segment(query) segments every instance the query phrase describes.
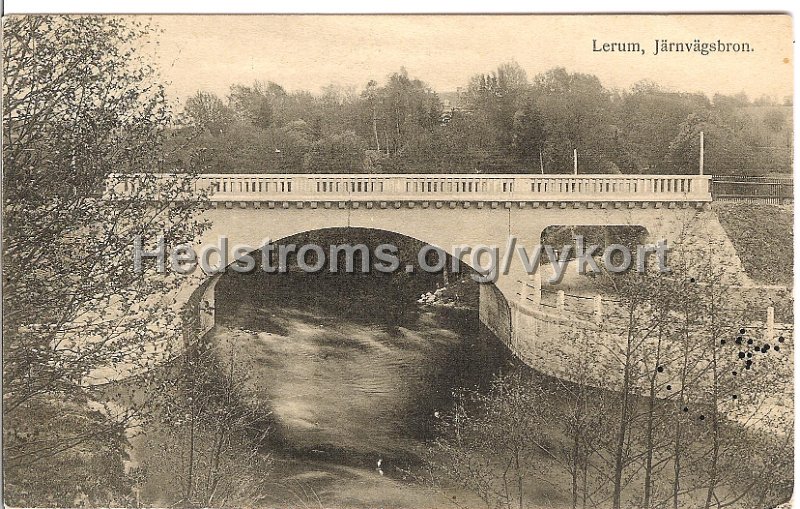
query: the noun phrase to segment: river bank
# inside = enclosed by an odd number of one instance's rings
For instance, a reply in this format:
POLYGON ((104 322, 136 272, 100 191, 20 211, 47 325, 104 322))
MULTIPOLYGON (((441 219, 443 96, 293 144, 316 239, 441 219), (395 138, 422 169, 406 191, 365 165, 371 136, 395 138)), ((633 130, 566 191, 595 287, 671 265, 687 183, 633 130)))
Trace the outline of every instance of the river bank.
MULTIPOLYGON (((575 434, 573 409, 581 408, 600 424, 588 436, 597 436, 589 467, 596 477, 589 486, 601 494, 608 485, 607 447, 613 442, 618 393, 583 388, 541 375, 514 360, 504 345, 480 324, 476 310, 463 304, 464 284, 456 304, 453 289, 432 278, 408 286, 406 280, 385 277, 290 274, 276 278, 227 275, 217 286, 216 326, 207 337, 202 350, 207 359, 187 359, 150 388, 169 410, 151 421, 131 444, 142 481, 137 489, 142 505, 240 505, 274 507, 485 507, 482 488, 458 477, 458 465, 482 466, 486 482, 502 480, 508 444, 523 436, 526 444, 538 444, 524 456, 525 479, 520 488, 529 507, 570 507, 569 437, 575 434), (519 376, 524 402, 511 405, 496 396, 494 381, 505 376, 519 376), (453 417, 459 415, 481 425, 471 426, 469 435, 454 433, 453 417)), ((684 454, 692 461, 686 468, 692 478, 702 476, 708 427, 695 417, 705 410, 694 405, 683 426, 693 441, 684 454)), ((727 435, 742 442, 742 450, 754 451, 771 438, 731 427, 727 435)), ((738 466, 735 478, 775 483, 751 466, 738 466)), ((660 491, 669 487, 669 460, 664 459, 655 484, 660 491)), ((658 403, 659 415, 675 414, 673 403, 658 403)), ((646 401, 634 403, 636 416, 646 415, 646 401)), ((598 495, 597 507, 607 507, 606 495, 598 495)), ((784 471, 772 473, 782 482, 784 471)), ((625 495, 634 501, 635 491, 625 495)))

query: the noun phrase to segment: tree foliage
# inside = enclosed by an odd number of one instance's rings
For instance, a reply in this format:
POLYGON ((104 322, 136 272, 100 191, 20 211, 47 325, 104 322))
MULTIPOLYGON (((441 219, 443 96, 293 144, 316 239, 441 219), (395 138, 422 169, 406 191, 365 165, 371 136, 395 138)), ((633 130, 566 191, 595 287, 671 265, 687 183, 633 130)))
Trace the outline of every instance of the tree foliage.
POLYGON ((440 437, 431 446, 428 469, 436 487, 460 486, 475 494, 490 507, 536 507, 543 496, 571 508, 604 507, 682 508, 771 507, 789 497, 792 489, 792 409, 776 407, 774 402, 791 397, 791 357, 782 338, 763 339, 762 331, 743 327, 746 305, 726 280, 717 259, 687 244, 670 262, 673 274, 635 273, 608 275, 603 291, 610 292, 603 322, 595 329, 575 324, 556 349, 555 358, 564 355, 568 360, 559 365, 565 379, 557 380, 519 368, 497 377, 488 391, 473 388, 460 395, 453 409, 441 418, 440 437), (520 489, 517 478, 549 480, 553 485, 543 493, 529 481, 520 489))
MULTIPOLYGON (((103 196, 107 185, 116 182, 115 174, 146 170, 158 171, 163 161, 162 141, 173 119, 153 68, 138 57, 137 47, 153 30, 145 24, 108 17, 82 16, 67 17, 33 16, 4 19, 4 137, 3 356, 4 452, 9 461, 5 474, 7 492, 14 503, 41 505, 74 505, 79 498, 93 495, 84 484, 77 484, 57 502, 28 498, 23 486, 24 472, 36 463, 47 464, 55 457, 81 457, 80 448, 100 436, 118 436, 119 420, 105 412, 102 419, 87 409, 77 410, 93 426, 67 426, 56 409, 66 402, 94 402, 93 384, 122 367, 143 370, 154 363, 155 344, 167 349, 180 336, 180 322, 170 301, 178 281, 150 270, 138 274, 133 269, 131 245, 138 235, 149 245, 160 234, 170 246, 195 239, 205 226, 197 218, 199 199, 190 199, 191 176, 165 179, 145 178, 127 201, 103 196), (42 438, 31 440, 22 432, 32 419, 43 419, 42 438), (154 207, 156 195, 167 198, 154 207)), ((113 503, 104 498, 95 503, 113 503)))
MULTIPOLYGON (((529 79, 524 69, 512 60, 489 72, 473 75, 463 89, 444 100, 421 79, 411 77, 404 68, 386 77, 385 81, 369 80, 361 91, 331 84, 316 95, 305 91, 288 92, 273 82, 233 85, 226 101, 212 101, 210 95, 201 93, 187 100, 187 111, 197 112, 201 97, 212 104, 218 122, 227 125, 226 109, 234 112, 238 121, 283 153, 288 146, 273 134, 300 120, 306 125, 307 144, 299 148, 303 153, 284 161, 267 157, 254 162, 246 156, 251 146, 261 143, 246 131, 225 141, 232 157, 209 155, 213 171, 334 171, 319 164, 304 169, 305 153, 318 152, 317 142, 350 132, 362 140, 352 171, 446 173, 572 173, 577 149, 579 173, 696 173, 699 167, 699 131, 706 134, 705 167, 708 173, 762 173, 766 171, 786 171, 790 168, 791 138, 786 109, 763 97, 751 103, 745 95, 728 96, 717 94, 711 100, 703 94, 671 91, 647 80, 634 84, 628 91, 606 89, 596 76, 555 68, 529 79)), ((216 133, 223 129, 215 125, 211 130, 216 133)))
POLYGON ((194 124, 197 129, 208 132, 213 135, 218 136, 226 132, 234 120, 234 115, 232 109, 225 104, 219 97, 211 93, 199 91, 186 101, 185 112, 194 124))

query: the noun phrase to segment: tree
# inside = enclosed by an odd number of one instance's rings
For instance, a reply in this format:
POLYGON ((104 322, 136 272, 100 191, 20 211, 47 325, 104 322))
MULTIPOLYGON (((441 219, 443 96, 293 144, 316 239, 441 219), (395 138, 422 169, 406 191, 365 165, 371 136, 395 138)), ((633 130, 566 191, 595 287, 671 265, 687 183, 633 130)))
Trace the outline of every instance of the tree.
MULTIPOLYGON (((770 454, 749 453, 757 464, 744 468, 733 467, 735 457, 743 455, 753 438, 745 439, 766 417, 758 412, 768 393, 781 386, 780 378, 789 376, 787 369, 764 369, 760 375, 750 374, 756 365, 755 352, 763 358, 760 362, 778 367, 781 355, 765 356, 771 348, 745 337, 745 311, 738 290, 726 283, 726 261, 686 240, 682 240, 670 256, 671 273, 614 276, 615 297, 621 301, 623 313, 631 318, 623 329, 622 354, 617 356, 623 375, 620 412, 611 414, 619 426, 614 451, 613 507, 622 507, 625 503, 623 487, 635 485, 637 469, 643 470, 642 507, 685 506, 719 507, 741 502, 747 507, 776 503, 783 495, 776 495, 784 481, 780 473, 766 480, 763 468, 782 468, 787 458, 786 439, 769 440, 770 454), (638 442, 644 446, 641 455, 629 444, 638 442)), ((791 427, 784 421, 778 428, 787 430, 791 427)))
POLYGON ((557 429, 564 437, 553 448, 557 461, 557 465, 569 474, 571 505, 572 509, 585 508, 604 498, 606 481, 606 462, 602 460, 607 436, 612 435, 608 422, 612 408, 613 397, 604 390, 604 381, 596 376, 597 351, 594 347, 592 335, 582 330, 572 330, 565 334, 563 344, 569 349, 573 344, 579 356, 576 363, 570 368, 571 380, 557 380, 553 382, 558 390, 548 399, 545 411, 557 425, 557 429), (558 401, 557 393, 567 394, 563 401, 558 401))
POLYGON ((370 80, 361 96, 367 101, 372 114, 372 124, 373 136, 375 143, 375 150, 380 151, 380 140, 378 135, 377 120, 377 82, 373 80, 370 80))
POLYGON ((618 164, 624 171, 657 173, 664 171, 670 144, 677 134, 682 123, 691 112, 702 111, 709 108, 710 104, 705 96, 697 94, 685 94, 668 91, 651 82, 639 82, 633 86, 629 92, 623 93, 617 112, 621 128, 622 148, 618 164))
POLYGON ((489 508, 531 505, 527 487, 545 481, 554 504, 576 507, 640 507, 648 509, 668 507, 773 507, 789 498, 792 490, 791 446, 793 425, 791 408, 781 408, 778 402, 791 397, 791 353, 786 353, 786 338, 763 339, 763 331, 752 326, 752 312, 737 287, 730 284, 730 263, 690 241, 683 232, 667 258, 671 272, 609 273, 599 277, 597 290, 603 293, 602 319, 594 326, 581 318, 579 309, 559 344, 519 346, 525 358, 537 358, 531 350, 548 349, 547 362, 557 362, 560 380, 533 374, 526 367, 515 366, 495 380, 489 390, 471 388, 459 393, 453 409, 441 416, 441 434, 431 447, 427 471, 441 490, 454 484, 479 496, 489 508), (519 489, 519 472, 528 481, 519 489))
POLYGON ((680 127, 675 139, 669 144, 668 161, 676 174, 696 173, 699 166, 699 158, 700 132, 704 135, 705 150, 704 157, 706 172, 723 174, 740 172, 744 168, 749 168, 754 152, 753 148, 755 144, 747 129, 749 121, 735 110, 714 109, 697 113, 690 113, 680 127))
MULTIPOLYGON (((528 141, 525 136, 539 137, 531 128, 535 128, 532 123, 541 121, 530 107, 524 112, 519 112, 527 98, 529 86, 526 72, 514 61, 499 65, 492 73, 475 75, 471 79, 465 95, 470 109, 483 120, 487 129, 485 135, 490 139, 490 145, 495 157, 509 157, 515 154, 524 158, 526 149, 522 148, 528 141)), ((538 147, 535 154, 538 160, 538 147)))
POLYGON ((185 108, 187 114, 193 122, 196 128, 202 131, 207 131, 213 135, 217 136, 225 132, 229 127, 234 119, 233 113, 218 96, 212 93, 199 91, 187 100, 185 108))
POLYGON ((512 132, 512 146, 519 160, 529 167, 539 167, 544 164, 542 160, 545 140, 544 119, 533 102, 527 102, 514 114, 512 132))
POLYGON ((406 70, 402 70, 389 76, 387 84, 378 91, 378 101, 380 105, 378 116, 381 120, 384 140, 384 149, 396 156, 402 155, 405 150, 410 149, 408 141, 410 132, 417 128, 429 129, 438 124, 441 113, 441 103, 437 95, 422 80, 410 78, 406 70))
POLYGON ((267 128, 276 123, 276 108, 282 106, 286 94, 283 88, 273 82, 264 83, 257 81, 251 86, 237 84, 231 87, 229 95, 229 102, 231 107, 241 119, 248 121, 257 127, 267 128))
POLYGON ((366 142, 352 132, 345 133, 324 138, 312 144, 304 160, 304 168, 314 173, 342 173, 357 172, 363 165, 366 142))
POLYGON ((541 429, 548 425, 547 394, 521 375, 518 373, 494 378, 488 391, 464 390, 458 394, 454 409, 441 418, 442 437, 436 440, 430 451, 429 469, 433 474, 434 484, 446 479, 475 494, 490 508, 522 509, 530 504, 525 481, 541 473, 540 457, 553 457, 547 446, 542 440, 543 436, 541 429))
POLYGON ((735 95, 714 94, 713 99, 713 103, 714 107, 723 108, 739 108, 749 106, 750 102, 745 92, 743 91, 735 95))
POLYGON ((609 150, 615 143, 616 125, 610 113, 612 109, 611 95, 602 85, 596 76, 577 73, 568 73, 564 68, 557 68, 537 76, 534 81, 533 90, 537 107, 544 118, 546 138, 544 149, 544 161, 546 169, 553 173, 564 173, 571 172, 573 165, 573 150, 577 149, 582 166, 588 174, 596 171, 614 160, 615 150, 609 150))
MULTIPOLYGON (((140 273, 133 269, 131 246, 137 236, 150 248, 161 234, 167 247, 194 240, 206 226, 199 218, 203 199, 191 197, 193 177, 148 176, 138 179, 138 186, 124 196, 106 192, 124 179, 115 174, 159 170, 162 159, 161 143, 172 116, 153 68, 138 57, 137 49, 153 32, 149 25, 110 17, 84 16, 29 16, 4 19, 4 126, 4 272, 3 369, 5 483, 9 501, 49 506, 47 499, 26 498, 22 491, 33 466, 46 470, 60 460, 68 464, 100 436, 113 437, 120 462, 126 417, 117 418, 100 405, 92 385, 106 374, 146 369, 177 343, 182 326, 171 300, 181 281, 148 267, 140 273), (67 407, 74 407, 92 426, 66 426, 63 417, 67 407), (37 440, 28 439, 20 430, 36 428, 37 440)), ((53 505, 71 505, 90 494, 77 484, 53 505)), ((113 503, 108 498, 93 503, 113 503)))
POLYGON ((764 115, 763 121, 764 125, 772 131, 777 132, 782 131, 786 124, 786 114, 781 110, 777 108, 770 108, 764 115))
POLYGON ((203 344, 191 346, 149 389, 155 410, 146 431, 153 436, 158 447, 147 446, 143 448, 140 468, 144 473, 144 484, 160 485, 169 478, 169 487, 155 490, 162 497, 166 495, 174 506, 180 503, 192 506, 213 507, 254 504, 267 493, 264 477, 271 470, 271 457, 264 449, 270 428, 269 413, 264 404, 247 397, 248 377, 242 373, 242 361, 237 357, 235 345, 203 344), (229 346, 231 351, 222 356, 220 350, 229 346))

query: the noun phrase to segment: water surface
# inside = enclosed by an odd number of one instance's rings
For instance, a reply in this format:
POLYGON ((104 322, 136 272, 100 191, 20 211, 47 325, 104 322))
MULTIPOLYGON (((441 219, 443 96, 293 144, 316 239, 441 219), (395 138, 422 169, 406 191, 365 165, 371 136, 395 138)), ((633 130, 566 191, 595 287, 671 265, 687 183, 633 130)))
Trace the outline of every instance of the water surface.
MULTIPOLYGON (((217 286, 217 325, 211 337, 223 356, 247 373, 249 393, 272 409, 274 422, 269 446, 275 456, 275 478, 299 480, 310 486, 326 505, 351 506, 377 505, 419 507, 447 503, 417 485, 404 481, 405 471, 419 464, 422 447, 434 437, 437 414, 450 408, 456 388, 483 384, 510 362, 506 348, 480 324, 476 311, 429 308, 415 302, 419 291, 436 285, 434 277, 413 282, 398 276, 291 274, 281 275, 227 275, 217 286)), ((291 503, 276 498, 275 503, 291 503)))

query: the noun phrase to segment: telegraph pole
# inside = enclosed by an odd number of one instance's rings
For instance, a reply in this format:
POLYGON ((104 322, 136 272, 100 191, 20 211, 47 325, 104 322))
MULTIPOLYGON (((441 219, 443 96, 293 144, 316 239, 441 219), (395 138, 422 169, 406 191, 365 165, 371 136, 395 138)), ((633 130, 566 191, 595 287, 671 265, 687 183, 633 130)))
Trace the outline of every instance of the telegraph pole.
POLYGON ((539 152, 540 168, 541 175, 542 174, 544 174, 544 172, 542 151, 540 148, 539 152))
POLYGON ((699 168, 699 173, 701 176, 704 175, 704 134, 702 130, 700 133, 700 145, 699 168))
POLYGON ((574 169, 573 174, 576 175, 578 174, 578 158, 577 149, 574 149, 573 153, 574 165, 574 169))

